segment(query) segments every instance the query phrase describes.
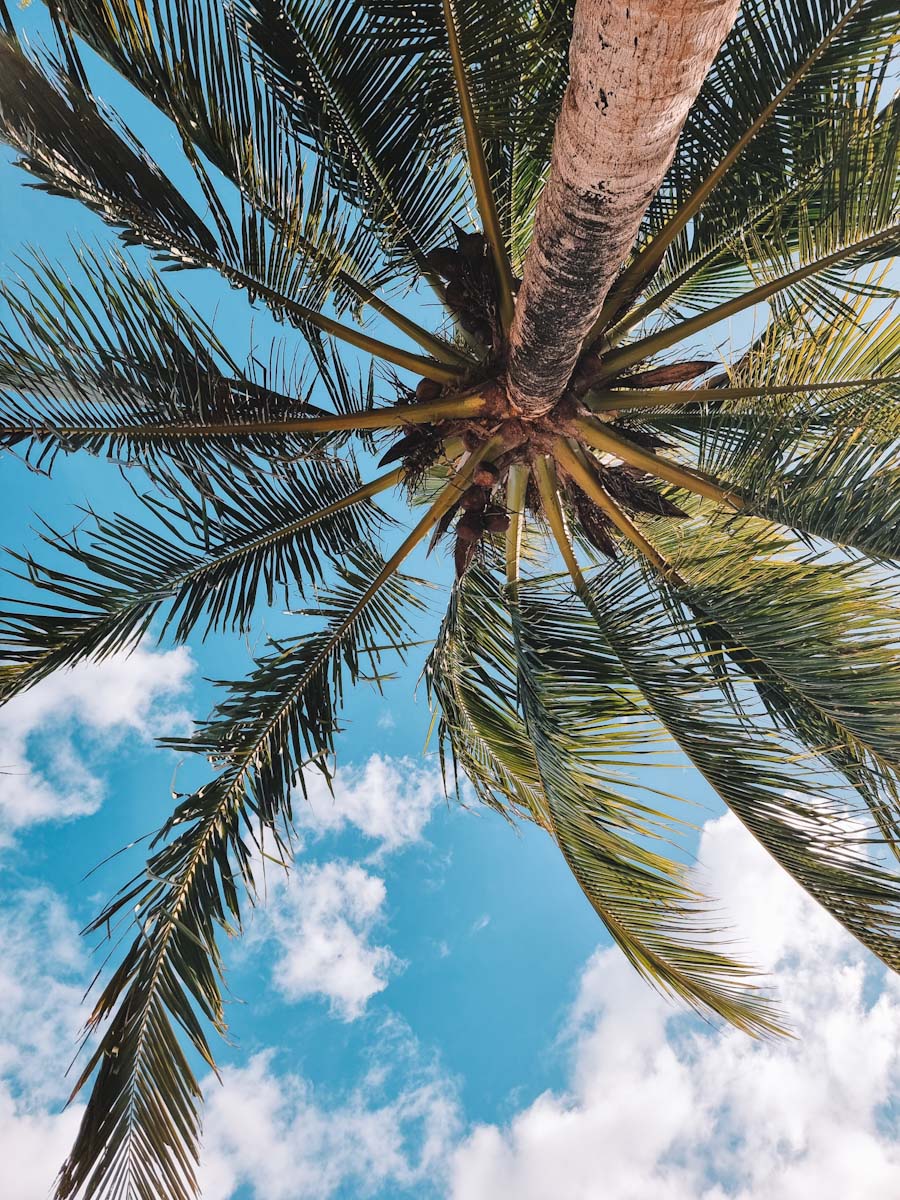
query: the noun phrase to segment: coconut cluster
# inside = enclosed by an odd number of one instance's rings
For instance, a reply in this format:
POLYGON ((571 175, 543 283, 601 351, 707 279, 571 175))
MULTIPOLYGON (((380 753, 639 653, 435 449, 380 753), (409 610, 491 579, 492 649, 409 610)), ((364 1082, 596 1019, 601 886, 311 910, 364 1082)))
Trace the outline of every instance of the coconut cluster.
MULTIPOLYGON (((430 550, 446 535, 452 532, 457 576, 463 575, 490 539, 505 533, 511 523, 505 494, 509 467, 551 453, 560 436, 578 437, 572 420, 584 410, 581 401, 601 363, 581 362, 569 390, 551 411, 526 419, 514 410, 500 378, 503 345, 494 267, 489 244, 481 232, 468 233, 454 225, 456 244, 437 247, 426 256, 429 266, 444 282, 445 297, 461 328, 482 347, 482 379, 468 381, 467 391, 476 390, 485 405, 476 418, 443 420, 406 427, 382 457, 381 463, 403 462, 407 487, 414 492, 452 445, 452 459, 498 437, 502 446, 491 461, 480 464, 467 488, 435 527, 430 550)), ((640 513, 679 518, 686 514, 660 492, 651 476, 608 455, 599 457, 583 446, 604 489, 629 516, 640 513)), ((604 556, 616 557, 616 532, 608 515, 561 470, 560 493, 577 534, 604 556)), ((630 377, 629 386, 656 386, 673 382, 668 376, 677 372, 677 381, 713 364, 678 364, 630 377)), ((398 388, 399 401, 424 404, 450 397, 456 389, 423 377, 413 391, 398 388)), ((653 432, 631 420, 624 428, 629 440, 650 450, 667 444, 653 432)), ((543 514, 538 490, 531 479, 525 497, 525 508, 538 518, 543 514)), ((611 428, 620 427, 615 414, 611 414, 611 428)))

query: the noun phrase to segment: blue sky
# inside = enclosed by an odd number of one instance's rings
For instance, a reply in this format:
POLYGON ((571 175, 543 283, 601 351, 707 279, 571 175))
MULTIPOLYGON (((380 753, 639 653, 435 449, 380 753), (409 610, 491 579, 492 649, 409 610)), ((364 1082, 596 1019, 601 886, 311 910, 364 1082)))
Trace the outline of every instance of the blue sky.
MULTIPOLYGON (((253 914, 245 940, 228 948, 231 1044, 221 1046, 224 1086, 209 1079, 203 1179, 208 1200, 320 1200, 354 1196, 599 1200, 862 1200, 900 1194, 898 1115, 892 1100, 900 1075, 900 987, 778 871, 687 771, 672 772, 680 791, 703 804, 697 858, 755 959, 773 972, 800 1037, 767 1047, 707 1028, 654 996, 617 954, 546 836, 444 798, 434 754, 423 755, 429 716, 417 658, 381 694, 363 688, 349 699, 334 798, 313 782, 310 804, 298 801, 298 856, 291 882, 270 870, 267 905, 253 914)), ((0 713, 0 1152, 9 1200, 45 1197, 78 1119, 77 1109, 61 1112, 65 1072, 85 1010, 80 997, 97 964, 76 932, 115 887, 140 866, 140 847, 84 880, 94 863, 158 825, 171 803, 174 759, 153 747, 155 735, 181 731, 210 704, 209 677, 238 675, 249 660, 243 643, 219 639, 187 649, 146 642, 130 659, 83 667, 40 685, 0 713)), ((76 504, 110 513, 133 503, 115 469, 81 455, 59 463, 50 482, 8 455, 3 465, 2 545, 34 547, 36 515, 69 529, 76 504)), ((73 204, 22 188, 24 176, 0 158, 0 262, 7 278, 24 243, 71 264, 70 237, 109 238, 107 231, 73 204)), ((167 279, 215 318, 216 330, 239 355, 248 346, 251 313, 244 300, 205 276, 180 274, 167 279)), ((175 171, 177 144, 160 121, 106 73, 103 90, 175 171)), ((254 339, 263 344, 274 328, 264 312, 252 312, 254 339)), ((257 639, 292 619, 261 611, 257 639)))

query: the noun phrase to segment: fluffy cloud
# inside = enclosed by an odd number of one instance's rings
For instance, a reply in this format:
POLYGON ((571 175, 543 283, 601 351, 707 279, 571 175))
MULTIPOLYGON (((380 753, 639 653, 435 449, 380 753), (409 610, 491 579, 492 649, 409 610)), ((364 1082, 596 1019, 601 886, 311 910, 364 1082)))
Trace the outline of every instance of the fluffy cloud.
POLYGON ((286 999, 293 1001, 317 994, 328 999, 333 1013, 345 1021, 361 1017, 370 998, 386 987, 389 975, 401 965, 389 947, 373 944, 371 938, 383 915, 386 893, 384 881, 355 864, 339 861, 297 867, 289 877, 270 875, 269 894, 265 909, 259 911, 249 936, 252 942, 265 942, 268 954, 275 945, 274 984, 286 999))
POLYGON ((385 1063, 376 1065, 350 1094, 331 1101, 320 1097, 310 1083, 298 1075, 273 1073, 274 1057, 269 1051, 253 1057, 247 1066, 224 1071, 224 1087, 208 1080, 201 1179, 204 1200, 227 1200, 244 1184, 258 1200, 328 1200, 337 1193, 367 1196, 399 1189, 414 1189, 414 1195, 432 1195, 435 1181, 442 1179, 460 1124, 456 1090, 431 1067, 420 1062, 416 1045, 390 1024, 378 1031, 385 1063))
POLYGON ((678 1015, 640 981, 616 950, 601 950, 588 963, 571 1017, 571 1076, 565 1094, 544 1093, 503 1128, 488 1124, 475 1129, 455 1154, 451 1187, 452 1200, 482 1200, 512 1194, 519 1200, 598 1200, 810 1200, 861 1200, 900 1194, 900 1121, 891 1101, 900 1083, 900 990, 827 915, 793 886, 730 816, 707 824, 699 855, 740 929, 749 935, 753 957, 776 974, 780 994, 797 1028, 797 1040, 762 1044, 735 1033, 709 1031, 678 1015))
MULTIPOLYGON (((384 918, 387 891, 383 879, 358 865, 338 860, 297 866, 288 877, 268 871, 266 906, 257 913, 249 941, 277 947, 272 979, 282 995, 292 1002, 315 994, 328 1000, 333 1014, 346 1021, 362 1016, 370 999, 385 988, 391 974, 403 965, 388 947, 372 942, 375 931, 384 918)), ((420 841, 435 804, 443 792, 439 772, 404 759, 384 758, 376 754, 359 767, 341 767, 335 774, 331 791, 320 773, 312 771, 307 776, 307 797, 295 796, 295 824, 319 837, 341 833, 351 826, 377 844, 376 859, 420 841)))
POLYGON ((64 1073, 76 1046, 76 1037, 85 1017, 80 1006, 86 967, 76 927, 58 898, 48 890, 38 887, 15 897, 5 896, 0 911, 0 1154, 5 1194, 20 1200, 46 1200, 54 1177, 74 1137, 81 1114, 80 1105, 63 1112, 59 1111, 67 1090, 64 1073))
POLYGON ((14 831, 38 822, 67 819, 96 812, 104 797, 104 782, 90 768, 74 742, 75 734, 108 747, 130 732, 142 737, 184 725, 187 715, 175 707, 176 700, 185 692, 193 663, 186 648, 156 653, 140 645, 130 656, 118 655, 99 663, 86 663, 51 676, 0 709, 0 772, 3 776, 0 792, 0 845, 14 831))
POLYGON ((406 758, 392 759, 375 754, 361 767, 340 767, 336 773, 331 792, 320 772, 310 771, 307 775, 307 800, 300 795, 295 798, 295 816, 298 824, 318 834, 342 832, 347 826, 353 826, 366 837, 379 842, 379 854, 389 853, 419 840, 436 803, 444 794, 439 770, 422 766, 406 758))

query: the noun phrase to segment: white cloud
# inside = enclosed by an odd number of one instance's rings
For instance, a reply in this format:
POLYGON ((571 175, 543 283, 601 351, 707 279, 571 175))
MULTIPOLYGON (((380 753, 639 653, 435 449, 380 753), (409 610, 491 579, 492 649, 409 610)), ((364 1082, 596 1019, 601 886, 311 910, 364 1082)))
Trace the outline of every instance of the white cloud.
POLYGON ((0 711, 0 846, 13 831, 38 822, 67 819, 96 812, 104 798, 104 783, 76 749, 74 738, 77 733, 108 748, 130 732, 142 737, 183 727, 187 715, 173 704, 186 690, 193 663, 185 647, 157 653, 141 645, 130 656, 118 655, 99 663, 88 663, 57 673, 6 704, 0 711))
POLYGON ((64 1072, 73 1055, 84 1014, 80 1006, 86 968, 77 928, 59 899, 47 889, 38 887, 13 898, 7 895, 0 911, 0 1156, 5 1194, 18 1200, 46 1200, 58 1168, 69 1149, 81 1117, 81 1105, 59 1111, 68 1090, 64 1072))
POLYGON ((261 941, 278 948, 273 969, 273 982, 284 997, 292 1002, 314 994, 328 998, 333 1013, 345 1021, 361 1017, 370 999, 386 987, 390 974, 403 966, 388 947, 371 943, 371 937, 382 919, 386 896, 385 881, 355 864, 339 861, 297 867, 287 878, 277 872, 269 875, 269 893, 264 910, 260 909, 249 935, 252 943, 261 941))
POLYGON ((86 965, 77 927, 58 897, 47 888, 32 888, 15 897, 6 892, 0 911, 0 1074, 35 1100, 55 1099, 66 1092, 62 1076, 76 1044, 76 1037, 83 1020, 80 1010, 86 965))
POLYGON ((331 794, 321 772, 309 771, 306 776, 308 800, 298 793, 295 798, 295 816, 298 824, 320 834, 342 832, 348 825, 356 827, 364 836, 380 843, 379 852, 386 853, 418 841, 430 817, 435 804, 443 795, 441 776, 437 769, 420 765, 407 758, 393 759, 374 754, 362 767, 340 767, 336 773, 331 794))
POLYGON ((588 963, 572 1013, 572 1059, 569 1086, 563 1094, 546 1092, 504 1126, 478 1126, 457 1150, 452 1173, 452 1200, 484 1200, 506 1194, 521 1200, 647 1200, 861 1200, 900 1195, 900 1119, 891 1104, 900 1082, 900 990, 830 918, 791 883, 730 816, 707 824, 699 855, 740 930, 748 932, 753 956, 776 975, 779 992, 797 1027, 798 1040, 761 1044, 735 1033, 700 1029, 647 989, 617 950, 601 950, 588 963))
POLYGON ((378 1032, 383 1058, 351 1093, 336 1099, 323 1099, 306 1079, 293 1074, 274 1074, 272 1052, 255 1055, 246 1067, 229 1069, 223 1073, 224 1087, 208 1079, 201 1181, 204 1200, 225 1200, 244 1184, 256 1200, 328 1200, 338 1192, 364 1197, 392 1189, 414 1189, 414 1195, 432 1195, 435 1184, 444 1177, 447 1161, 461 1124, 455 1090, 436 1070, 419 1062, 416 1045, 388 1025, 378 1032))

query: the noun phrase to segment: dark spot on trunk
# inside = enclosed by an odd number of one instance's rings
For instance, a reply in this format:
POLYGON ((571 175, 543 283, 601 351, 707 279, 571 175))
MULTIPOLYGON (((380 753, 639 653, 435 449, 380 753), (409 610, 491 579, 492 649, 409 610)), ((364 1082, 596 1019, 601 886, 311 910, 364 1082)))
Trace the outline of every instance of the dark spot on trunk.
POLYGON ((599 92, 600 102, 602 103, 604 112, 608 109, 608 100, 606 92, 603 88, 599 88, 599 92))

